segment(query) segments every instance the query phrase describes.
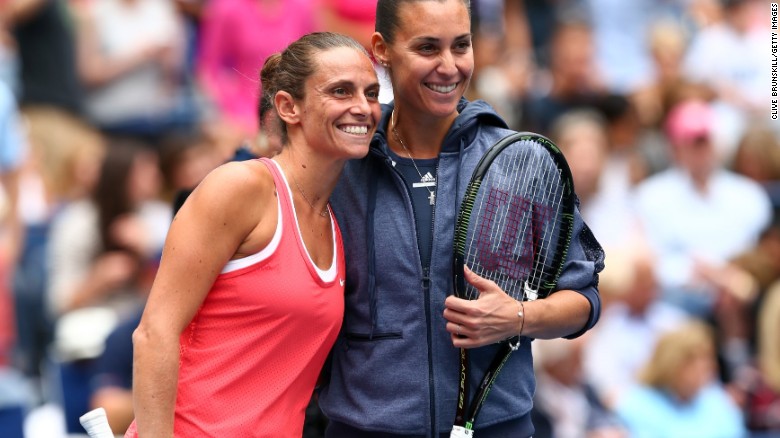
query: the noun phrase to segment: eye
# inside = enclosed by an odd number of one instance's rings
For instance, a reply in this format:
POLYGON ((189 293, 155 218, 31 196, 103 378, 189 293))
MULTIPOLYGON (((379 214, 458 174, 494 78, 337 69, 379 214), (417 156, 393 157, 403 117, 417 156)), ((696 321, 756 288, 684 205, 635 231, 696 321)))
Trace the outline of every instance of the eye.
POLYGON ((430 44, 425 44, 418 47, 418 51, 421 53, 426 54, 430 54, 436 52, 437 48, 434 45, 430 44))
POLYGON ((463 41, 456 44, 455 49, 456 50, 460 52, 467 52, 471 47, 471 42, 469 41, 463 41))
POLYGON ((346 96, 349 94, 347 89, 343 87, 338 87, 333 89, 333 94, 337 96, 346 96))
POLYGON ((365 94, 368 99, 371 100, 377 100, 379 96, 379 91, 378 89, 374 89, 372 90, 367 90, 365 94))

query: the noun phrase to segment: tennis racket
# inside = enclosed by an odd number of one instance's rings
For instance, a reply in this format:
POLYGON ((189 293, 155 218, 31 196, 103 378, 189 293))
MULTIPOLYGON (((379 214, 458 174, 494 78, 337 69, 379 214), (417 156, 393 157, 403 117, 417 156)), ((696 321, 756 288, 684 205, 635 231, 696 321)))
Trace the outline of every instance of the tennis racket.
POLYGON ((97 408, 86 413, 79 418, 80 423, 87 432, 90 438, 114 438, 114 435, 109 425, 105 410, 102 408, 97 408))
MULTIPOLYGON (((533 300, 544 297, 554 291, 565 261, 573 230, 575 198, 571 172, 562 153, 548 138, 528 132, 512 133, 499 141, 487 151, 476 166, 461 204, 457 219, 454 246, 453 279, 455 296, 466 299, 476 299, 480 292, 464 279, 464 265, 477 274, 493 281, 509 295, 518 300, 533 300)), ((478 414, 498 374, 511 355, 520 345, 520 337, 513 337, 503 342, 476 390, 474 397, 469 399, 469 354, 467 349, 460 348, 460 372, 456 416, 450 438, 465 438, 473 436, 473 428, 478 414)))

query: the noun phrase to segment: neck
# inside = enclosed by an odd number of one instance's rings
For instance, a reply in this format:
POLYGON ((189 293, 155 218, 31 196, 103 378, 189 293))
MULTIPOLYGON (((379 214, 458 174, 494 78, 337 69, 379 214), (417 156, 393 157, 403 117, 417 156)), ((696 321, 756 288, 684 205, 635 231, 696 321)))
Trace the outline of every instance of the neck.
POLYGON ((394 109, 390 119, 388 140, 396 153, 401 152, 401 156, 407 154, 416 159, 423 159, 436 158, 441 150, 444 139, 454 119, 445 121, 442 119, 438 119, 431 123, 422 122, 419 120, 411 120, 403 121, 403 117, 400 112, 394 109))
POLYGON ((314 212, 321 216, 327 216, 327 206, 329 197, 338 179, 339 171, 331 172, 315 164, 318 160, 310 160, 297 156, 290 148, 286 148, 274 158, 282 167, 287 177, 289 186, 293 193, 293 198, 301 200, 306 206, 305 208, 314 212))

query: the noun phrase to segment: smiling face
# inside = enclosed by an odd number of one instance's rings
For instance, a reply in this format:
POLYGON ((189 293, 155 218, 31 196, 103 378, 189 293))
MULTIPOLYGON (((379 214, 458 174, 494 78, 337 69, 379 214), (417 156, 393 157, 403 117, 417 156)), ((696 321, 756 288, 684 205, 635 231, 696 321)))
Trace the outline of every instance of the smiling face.
POLYGON ((454 119, 458 102, 468 87, 474 68, 469 12, 462 0, 447 0, 443 2, 435 1, 403 2, 398 10, 398 27, 391 43, 375 38, 374 51, 379 60, 387 63, 390 67, 396 107, 407 113, 413 113, 418 120, 430 117, 454 119))
POLYGON ((295 103, 299 108, 301 132, 306 141, 313 149, 346 158, 359 158, 366 155, 369 143, 375 131, 381 112, 378 100, 379 85, 375 71, 369 58, 363 53, 348 47, 339 47, 322 52, 316 56, 317 66, 314 73, 306 80, 303 101, 295 103))

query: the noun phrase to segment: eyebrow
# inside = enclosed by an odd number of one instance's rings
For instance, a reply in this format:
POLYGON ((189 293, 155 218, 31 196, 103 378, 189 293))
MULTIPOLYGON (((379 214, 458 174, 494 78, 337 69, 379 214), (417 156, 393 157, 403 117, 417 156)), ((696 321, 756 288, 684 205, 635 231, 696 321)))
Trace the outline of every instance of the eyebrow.
MULTIPOLYGON (((338 79, 333 82, 327 83, 326 86, 328 88, 338 87, 342 87, 357 88, 356 83, 349 79, 338 79)), ((366 88, 379 87, 380 83, 377 81, 375 81, 365 87, 366 88)))
MULTIPOLYGON (((437 43, 442 39, 438 38, 429 36, 423 36, 412 39, 412 43, 420 43, 424 42, 429 43, 437 43)), ((465 39, 471 39, 473 35, 472 33, 466 33, 455 37, 454 41, 459 41, 465 39)))

